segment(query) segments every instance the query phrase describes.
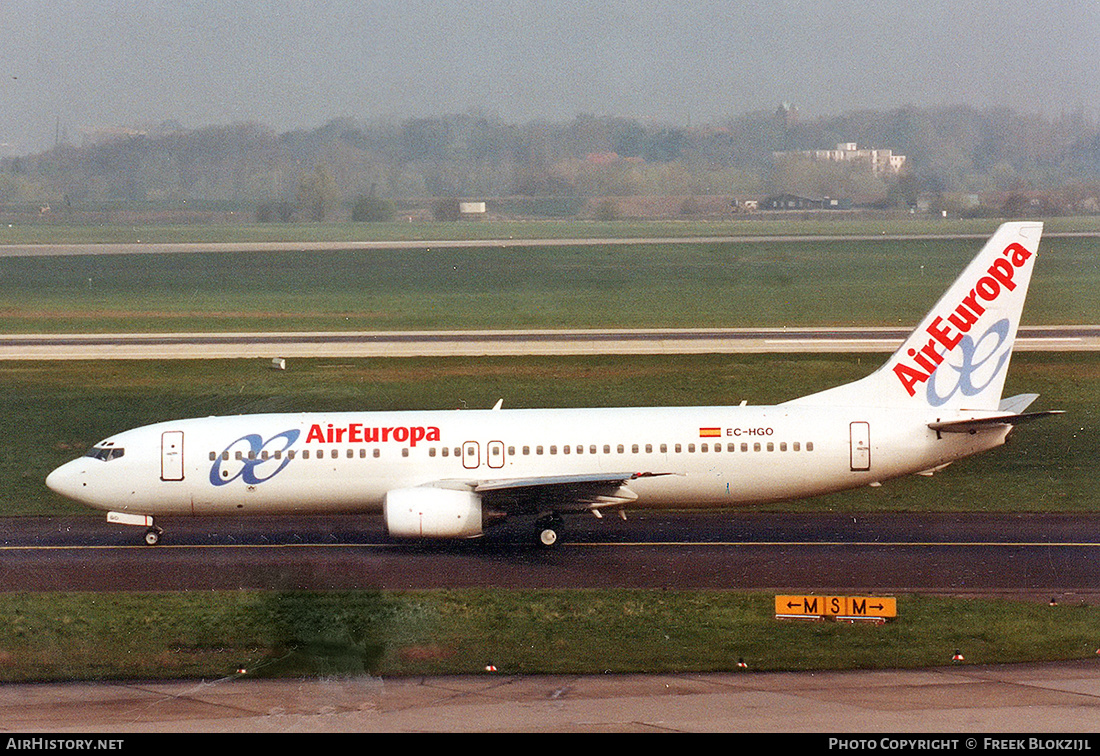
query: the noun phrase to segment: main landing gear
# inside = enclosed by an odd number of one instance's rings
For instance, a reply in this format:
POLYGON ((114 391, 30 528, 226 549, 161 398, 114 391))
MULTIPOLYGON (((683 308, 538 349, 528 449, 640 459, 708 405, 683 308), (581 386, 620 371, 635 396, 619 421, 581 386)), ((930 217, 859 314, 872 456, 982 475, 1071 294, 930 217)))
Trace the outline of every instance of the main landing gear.
POLYGON ((535 531, 537 545, 547 549, 552 548, 557 544, 562 533, 564 524, 563 520, 557 513, 540 518, 537 522, 535 531))

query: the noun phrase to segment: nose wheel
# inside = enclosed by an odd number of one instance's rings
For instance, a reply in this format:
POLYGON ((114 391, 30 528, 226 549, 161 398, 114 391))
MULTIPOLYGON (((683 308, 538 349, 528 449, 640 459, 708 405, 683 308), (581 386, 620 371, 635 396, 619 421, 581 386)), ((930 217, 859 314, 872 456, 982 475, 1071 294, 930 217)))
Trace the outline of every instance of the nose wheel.
POLYGON ((115 511, 108 511, 106 520, 110 523, 127 526, 145 526, 144 541, 149 546, 157 545, 160 541, 163 530, 155 525, 152 515, 146 515, 115 511))

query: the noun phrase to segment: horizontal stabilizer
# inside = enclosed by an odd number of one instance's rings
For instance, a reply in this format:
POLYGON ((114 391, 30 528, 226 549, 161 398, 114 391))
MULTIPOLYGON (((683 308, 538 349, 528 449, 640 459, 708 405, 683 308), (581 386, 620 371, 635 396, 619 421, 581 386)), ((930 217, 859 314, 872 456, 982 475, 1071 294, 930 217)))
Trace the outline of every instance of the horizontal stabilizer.
POLYGON ((1023 414, 1011 413, 982 417, 929 423, 928 427, 938 432, 947 433, 972 433, 1007 426, 1013 426, 1048 416, 1062 414, 1062 411, 1043 411, 1023 414))

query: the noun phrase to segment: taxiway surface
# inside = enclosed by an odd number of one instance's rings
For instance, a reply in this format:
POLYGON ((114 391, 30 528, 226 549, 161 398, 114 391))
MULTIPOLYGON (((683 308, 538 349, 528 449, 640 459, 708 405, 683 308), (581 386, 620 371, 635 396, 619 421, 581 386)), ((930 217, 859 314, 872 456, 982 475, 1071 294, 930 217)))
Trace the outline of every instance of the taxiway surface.
POLYGON ((0 521, 2 569, 0 591, 79 590, 389 589, 396 590, 463 587, 704 589, 768 591, 934 593, 948 595, 1026 596, 1091 602, 1100 591, 1100 515, 883 514, 643 513, 622 519, 569 518, 564 542, 549 551, 533 545, 528 523, 518 520, 487 531, 485 538, 458 542, 400 542, 389 539, 378 516, 194 518, 163 518, 157 522, 166 530, 161 546, 144 546, 141 529, 110 525, 94 515, 65 518, 8 518, 0 521))

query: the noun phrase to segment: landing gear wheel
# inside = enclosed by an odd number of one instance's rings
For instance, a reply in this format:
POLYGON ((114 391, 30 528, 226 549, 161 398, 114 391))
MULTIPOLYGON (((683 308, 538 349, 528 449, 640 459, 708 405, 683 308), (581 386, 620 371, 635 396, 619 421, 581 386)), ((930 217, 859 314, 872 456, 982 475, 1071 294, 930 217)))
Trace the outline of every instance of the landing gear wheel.
POLYGON ((154 546, 159 543, 162 532, 160 528, 150 528, 145 532, 144 539, 145 543, 150 546, 154 546))
POLYGON ((547 526, 540 529, 538 536, 539 544, 544 547, 549 548, 554 546, 558 539, 558 533, 554 528, 547 526))
POLYGON ((563 527, 563 521, 558 516, 541 520, 536 524, 536 535, 538 545, 547 549, 552 548, 558 543, 563 527))

